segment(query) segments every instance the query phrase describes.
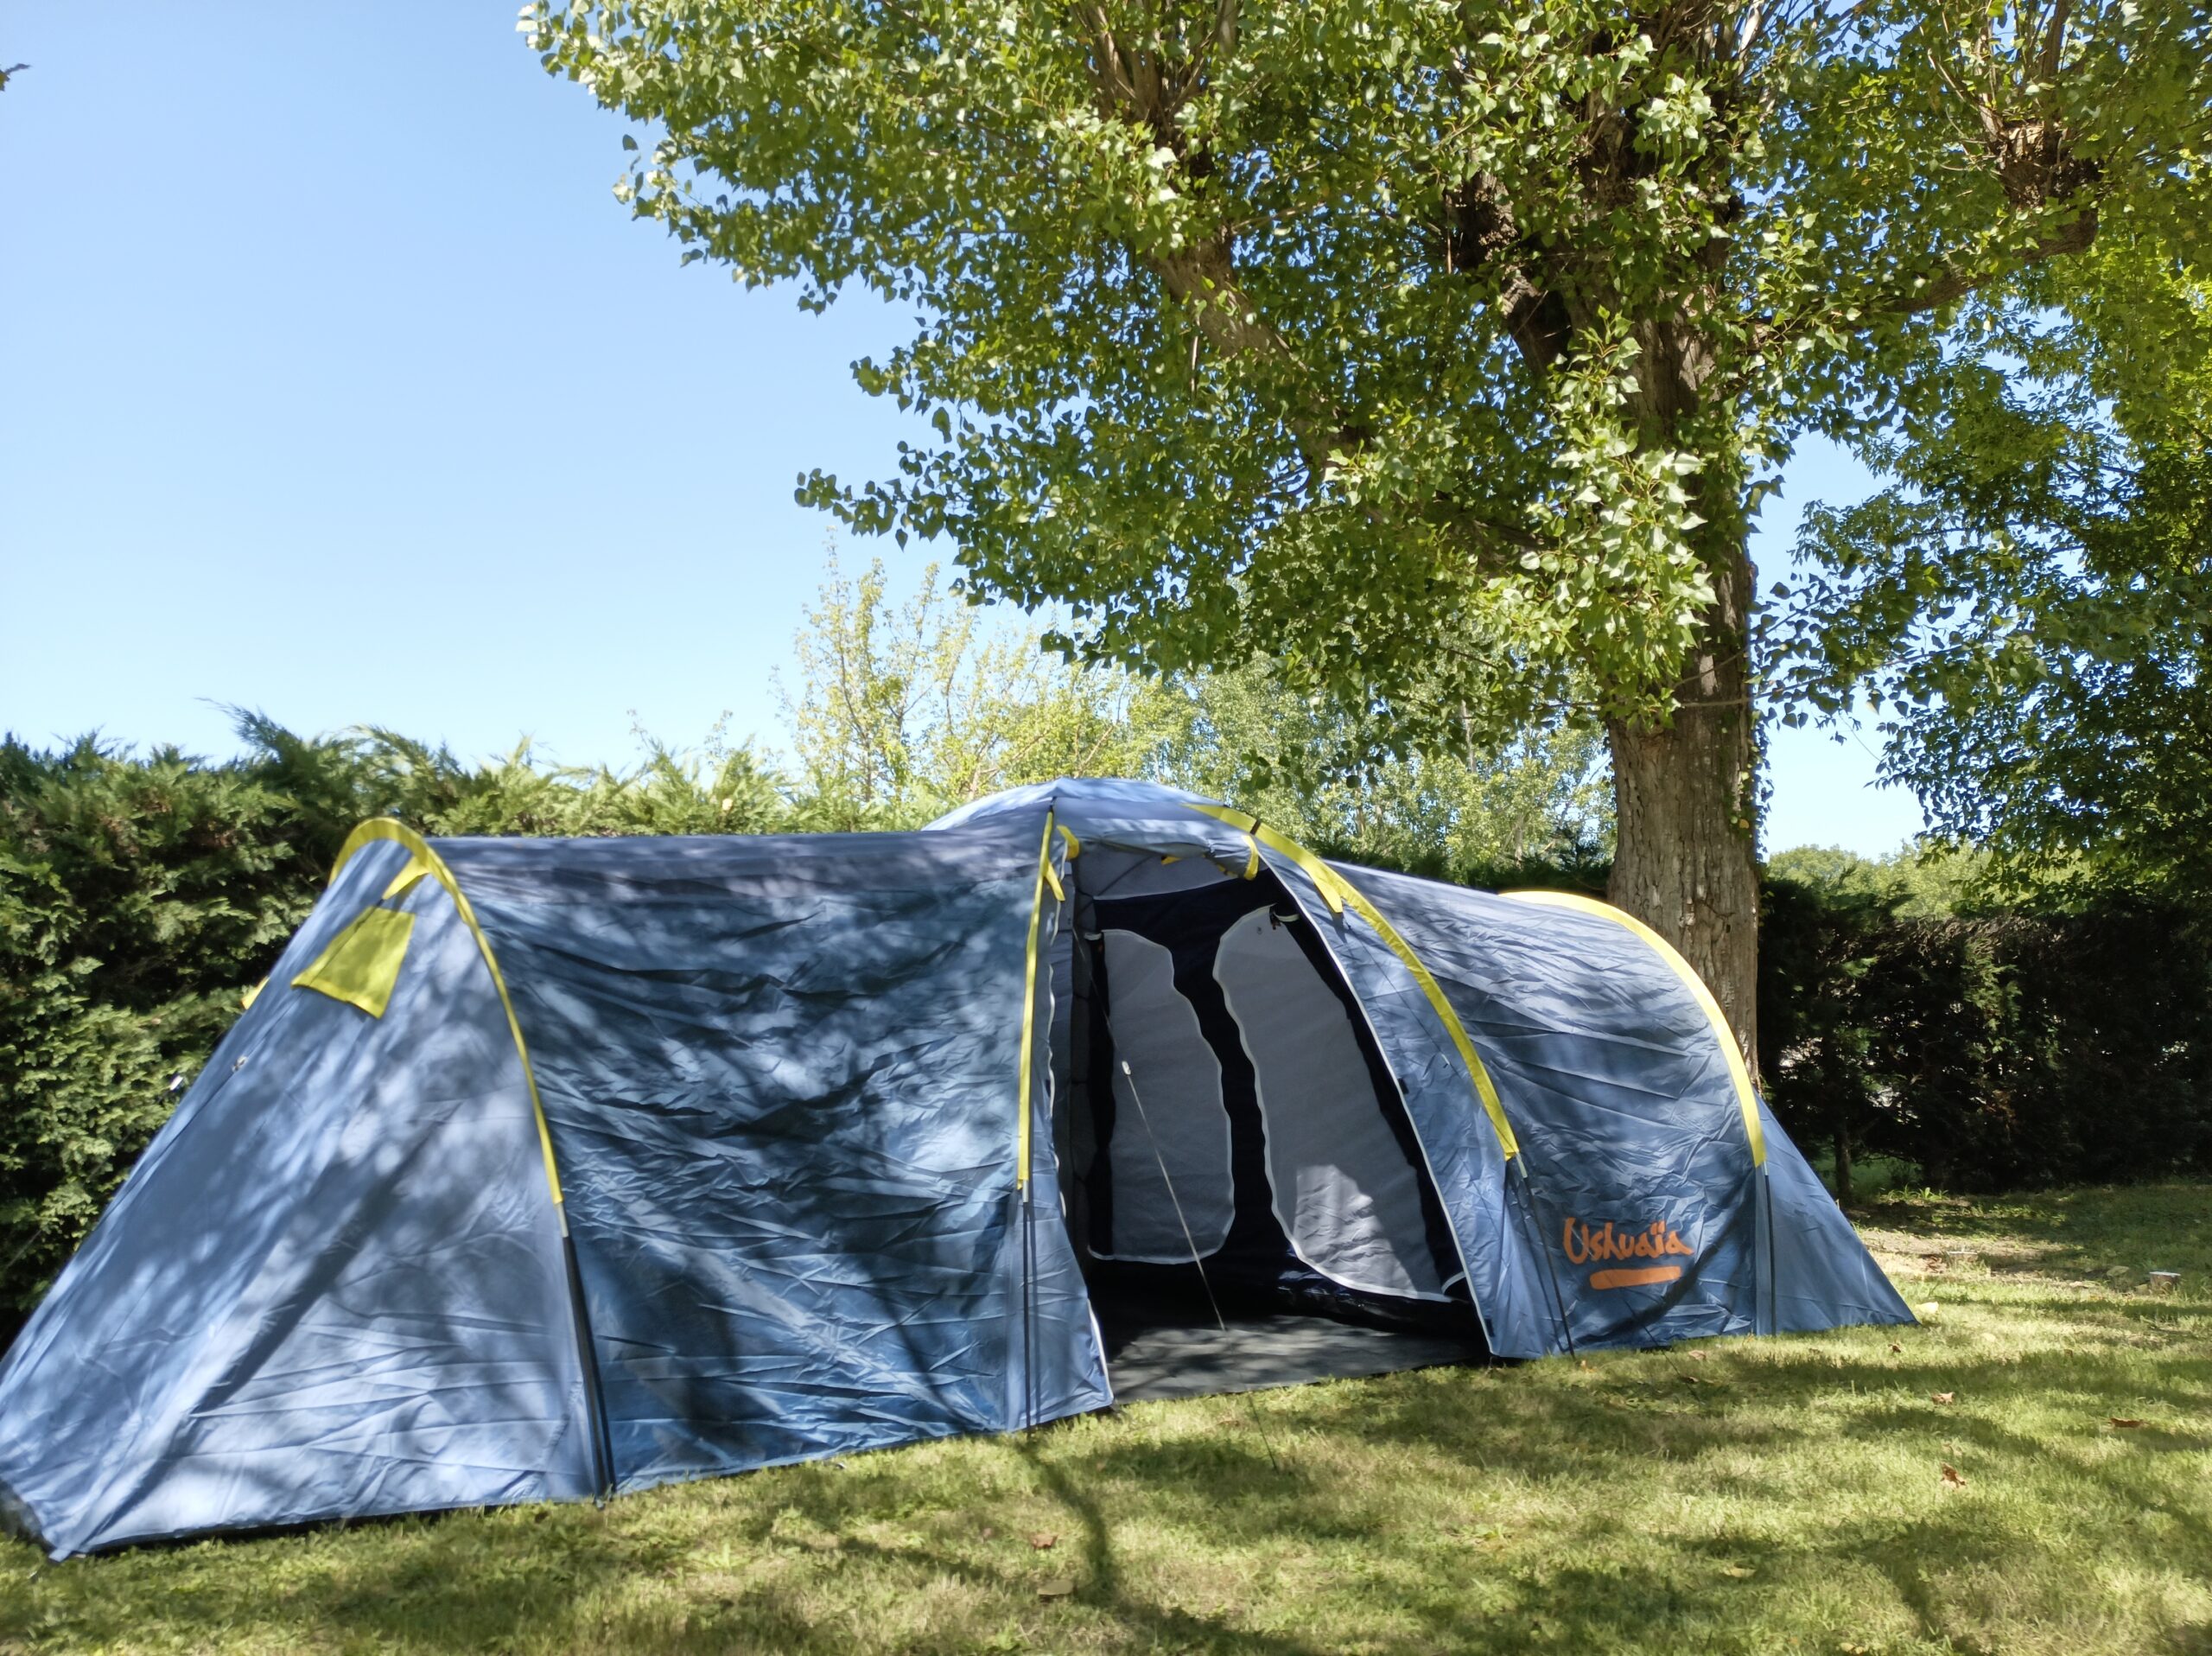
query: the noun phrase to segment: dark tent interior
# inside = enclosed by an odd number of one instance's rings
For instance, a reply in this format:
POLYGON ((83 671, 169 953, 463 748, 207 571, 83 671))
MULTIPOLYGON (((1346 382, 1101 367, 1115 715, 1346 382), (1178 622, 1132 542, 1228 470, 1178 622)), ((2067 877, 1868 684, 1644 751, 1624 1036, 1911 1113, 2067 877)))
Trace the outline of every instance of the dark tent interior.
POLYGON ((1127 876, 1079 903, 1073 935, 1063 937, 1055 972, 1055 1124, 1071 1232, 1097 1315, 1116 1397, 1129 1399, 1224 1392, 1478 1359, 1487 1352, 1459 1252, 1398 1091, 1363 1012, 1322 940, 1271 871, 1227 878, 1203 865, 1178 878, 1145 871, 1173 889, 1130 892, 1127 876))

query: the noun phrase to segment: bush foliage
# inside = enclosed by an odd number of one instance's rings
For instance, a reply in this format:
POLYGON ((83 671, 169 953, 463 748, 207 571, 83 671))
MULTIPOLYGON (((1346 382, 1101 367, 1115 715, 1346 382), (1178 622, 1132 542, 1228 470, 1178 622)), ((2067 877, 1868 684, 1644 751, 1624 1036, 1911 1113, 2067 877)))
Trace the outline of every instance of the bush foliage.
POLYGON ((2127 889, 2056 889, 1994 907, 1955 858, 1909 858, 1882 865, 1834 852, 1796 851, 1775 859, 1765 882, 1760 992, 1761 1066, 1778 1116, 1806 1150, 1833 1154, 1839 1191, 1847 1197, 1853 1159, 1870 1154, 1904 1159, 1938 1188, 1982 1191, 2088 1181, 2133 1181, 2212 1167, 2212 914, 2127 889))
MULTIPOLYGON (((833 570, 798 652, 804 682, 790 711, 796 752, 782 767, 715 735, 695 754, 650 744, 632 772, 546 766, 524 746, 487 765, 380 729, 305 739, 257 715, 240 717, 243 755, 211 764, 165 748, 141 756, 88 739, 52 752, 0 740, 0 1321, 35 1303, 314 901, 344 836, 363 818, 393 813, 434 835, 762 832, 912 826, 980 793, 1060 774, 1136 773, 1240 802, 1328 855, 1489 887, 1554 886, 1603 893, 1611 828, 1600 755, 1589 737, 1540 730, 1503 752, 1382 758, 1361 719, 1294 696, 1264 666, 1154 685, 1060 670, 1024 640, 992 634, 930 574, 911 604, 892 605, 879 566, 851 582, 833 570)), ((2212 1167, 2212 913, 2116 889, 2058 889, 1995 907, 1972 858, 1913 856, 1879 864, 1838 852, 1791 851, 1768 870, 1760 999, 1761 1062, 1777 1112, 1808 1151, 1831 1153, 1844 1194, 1855 1157, 1902 1159, 1933 1184, 1967 1189, 2157 1176, 2212 1167)))

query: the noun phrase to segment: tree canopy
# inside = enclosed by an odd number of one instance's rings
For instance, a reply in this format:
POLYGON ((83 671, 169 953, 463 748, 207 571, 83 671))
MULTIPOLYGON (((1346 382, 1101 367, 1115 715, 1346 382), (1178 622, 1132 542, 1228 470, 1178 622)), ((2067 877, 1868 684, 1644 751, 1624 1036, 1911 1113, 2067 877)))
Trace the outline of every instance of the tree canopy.
MULTIPOLYGON (((1963 299, 2103 233, 2134 240, 2202 224, 2207 21, 2172 1, 1621 5, 1616 3, 1021 6, 1000 0, 619 0, 527 7, 524 23, 551 67, 656 130, 618 193, 747 283, 794 281, 814 305, 857 284, 914 311, 912 341, 856 370, 862 386, 926 414, 938 434, 886 480, 810 479, 806 493, 862 528, 950 535, 981 589, 1071 609, 1083 651, 1156 667, 1236 664, 1260 652, 1455 740, 1470 708, 1508 726, 1563 704, 1626 713, 1664 705, 1713 597, 1700 515, 1741 519, 1793 436, 1812 429, 1863 435, 1944 352, 1963 299), (1700 361, 1670 365, 1685 406, 1652 407, 1654 355, 1684 348, 1661 324, 1688 326, 1700 361)), ((2022 283, 1992 303, 2044 302, 2022 283)))
POLYGON ((1382 0, 1357 7, 1261 0, 533 0, 520 22, 543 61, 645 129, 617 194, 745 283, 791 283, 816 307, 859 288, 912 314, 912 337, 855 376, 929 423, 888 478, 807 477, 800 492, 859 530, 950 538, 973 590, 1069 616, 1058 645, 1082 658, 1167 672, 1270 659, 1291 689, 1327 693, 1398 748, 1449 749, 1473 727, 1492 741, 1563 714, 1606 729, 1619 830, 1610 890, 1702 971, 1754 1049, 1759 615, 1747 530, 1793 441, 1816 431, 1864 448, 1899 436, 1999 330, 2049 311, 2148 360, 2169 342, 2128 328, 2127 287, 2169 277, 2211 224, 2202 160, 2212 102, 2212 17, 2176 0, 1382 0))
POLYGON ((1777 627, 1784 661, 1812 708, 1835 710, 1862 685, 1879 700, 1889 734, 1887 771, 1916 790, 1938 829, 1998 850, 2002 868, 2031 879, 2086 869, 2102 877, 2212 892, 2212 280, 2173 276, 2181 258, 2109 275, 2103 302, 2126 312, 2099 330, 2063 312, 2023 318, 1993 341, 1994 360, 1954 364, 1939 398, 1881 455, 1890 486, 1851 510, 1813 513, 1805 529, 1810 579, 1777 627))

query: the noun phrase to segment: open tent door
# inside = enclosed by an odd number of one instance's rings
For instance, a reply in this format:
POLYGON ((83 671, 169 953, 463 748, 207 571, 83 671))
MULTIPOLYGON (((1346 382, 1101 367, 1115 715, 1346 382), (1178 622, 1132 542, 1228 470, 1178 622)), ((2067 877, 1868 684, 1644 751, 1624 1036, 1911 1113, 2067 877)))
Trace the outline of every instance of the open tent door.
POLYGON ((1453 1240, 1395 1086, 1354 999, 1273 874, 1222 878, 1202 863, 1166 890, 1090 901, 1072 946, 1065 1072, 1071 1100, 1071 1214, 1120 1398, 1190 1395, 1463 1360, 1484 1353, 1453 1240))

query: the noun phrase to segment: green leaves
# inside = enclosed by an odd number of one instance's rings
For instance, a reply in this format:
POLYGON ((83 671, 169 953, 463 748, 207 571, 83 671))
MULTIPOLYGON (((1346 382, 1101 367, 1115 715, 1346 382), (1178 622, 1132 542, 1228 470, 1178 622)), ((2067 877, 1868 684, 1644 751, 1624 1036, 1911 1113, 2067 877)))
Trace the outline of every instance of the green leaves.
POLYGON ((2021 875, 2085 864, 2101 874, 2210 889, 2212 706, 2204 701, 2212 628, 2212 294, 2164 237, 2124 223, 2078 265, 2078 283, 2044 287, 2050 306, 2031 320, 1986 315, 1983 353, 1945 364, 1910 386, 1899 441, 1880 452, 1895 483, 1853 510, 1810 514, 1802 555, 1808 576, 1778 617, 1772 638, 1794 690, 1826 711, 1864 689, 1888 717, 1890 774, 1913 785, 1940 828, 1991 842, 2021 875))
MULTIPOLYGON (((2201 236, 2212 35, 2186 0, 1883 0, 1856 9, 1740 5, 1690 14, 1583 0, 1049 6, 1027 0, 613 0, 532 8, 524 17, 544 64, 662 136, 625 177, 632 208, 749 283, 791 280, 810 306, 855 283, 915 308, 917 331, 889 360, 855 365, 861 388, 925 412, 930 433, 886 478, 806 477, 798 494, 862 532, 950 538, 972 592, 1064 610, 1068 645, 1082 659, 1157 672, 1274 658, 1291 685, 1378 710, 1408 742, 1448 745, 1462 716, 1495 731, 1553 713, 1662 723, 1694 657, 1742 660, 1753 626, 1734 604, 1748 519, 1797 436, 1821 431, 1880 455, 1915 430, 1958 369, 2053 303, 2053 269, 2110 235, 2201 236)), ((1942 606, 1970 613, 2011 576, 1996 540, 1963 559, 1940 536, 1884 564, 1902 593, 1876 598, 1867 556, 1835 539, 1825 618, 1802 609, 1834 671, 1802 681, 1817 708, 1839 705, 1942 606)), ((2121 302, 2094 325, 2158 379, 2186 329, 2122 347, 2121 302)), ((1901 501, 1884 535, 1928 537, 1936 525, 1901 501)))

